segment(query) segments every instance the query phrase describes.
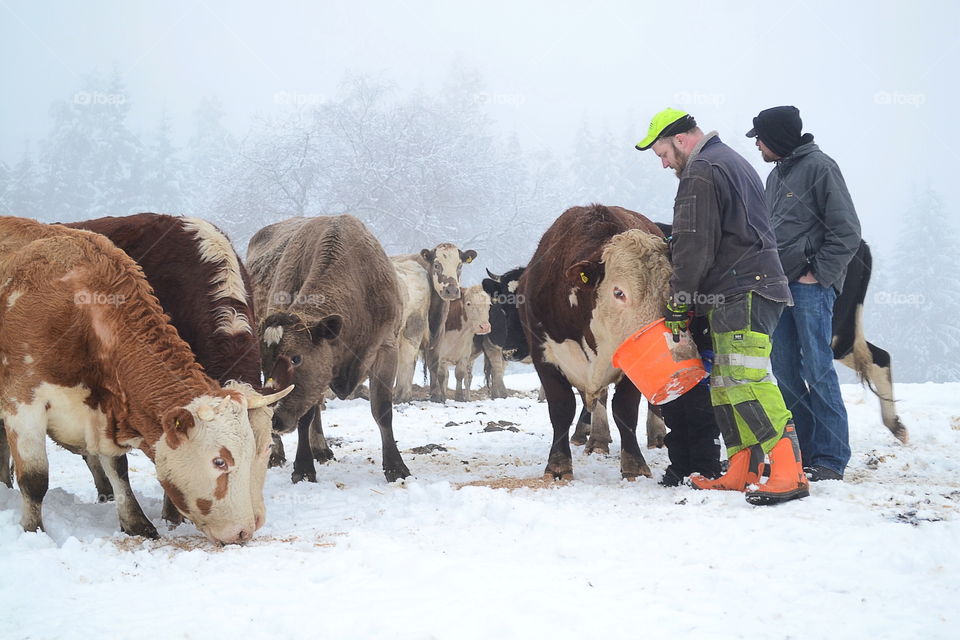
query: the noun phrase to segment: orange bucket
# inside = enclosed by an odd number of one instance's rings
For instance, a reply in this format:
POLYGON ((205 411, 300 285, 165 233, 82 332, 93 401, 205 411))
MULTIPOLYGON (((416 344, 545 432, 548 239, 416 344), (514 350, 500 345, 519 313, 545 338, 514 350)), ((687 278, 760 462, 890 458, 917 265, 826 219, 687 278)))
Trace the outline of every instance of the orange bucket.
POLYGON ((682 333, 680 342, 674 342, 673 334, 666 328, 664 319, 660 318, 639 330, 622 343, 615 352, 612 359, 613 366, 622 370, 651 404, 658 405, 676 399, 691 389, 708 375, 700 359, 696 346, 686 332, 682 333))

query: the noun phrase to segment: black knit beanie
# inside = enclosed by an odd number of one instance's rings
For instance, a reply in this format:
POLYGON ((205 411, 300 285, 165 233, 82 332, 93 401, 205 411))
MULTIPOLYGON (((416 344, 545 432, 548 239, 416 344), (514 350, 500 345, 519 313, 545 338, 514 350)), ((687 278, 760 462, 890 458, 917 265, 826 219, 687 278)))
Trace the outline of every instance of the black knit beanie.
POLYGON ((758 137, 773 153, 782 158, 791 154, 802 142, 802 122, 798 109, 793 106, 778 106, 761 111, 753 120, 753 128, 747 133, 747 137, 758 137))

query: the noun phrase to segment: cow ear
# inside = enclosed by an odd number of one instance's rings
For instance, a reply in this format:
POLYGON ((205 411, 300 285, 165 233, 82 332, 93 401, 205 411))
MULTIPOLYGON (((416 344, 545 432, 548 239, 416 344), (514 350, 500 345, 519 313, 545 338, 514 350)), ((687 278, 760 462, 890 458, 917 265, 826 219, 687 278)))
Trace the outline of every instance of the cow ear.
POLYGON ((492 299, 496 298, 499 294, 500 285, 498 281, 488 278, 483 279, 481 284, 483 289, 492 299))
POLYGON ((313 344, 318 344, 324 340, 334 340, 340 335, 343 321, 342 316, 336 314, 332 314, 309 326, 309 330, 313 344))
POLYGON ((430 249, 421 249, 420 256, 429 263, 433 262, 435 258, 435 251, 430 249))
POLYGON ((593 261, 581 261, 569 267, 565 273, 566 278, 579 288, 592 290, 596 288, 603 274, 603 267, 601 263, 593 261))
POLYGON ((190 430, 194 427, 195 424, 193 416, 188 410, 182 407, 176 407, 168 410, 163 414, 161 419, 162 427, 167 444, 171 449, 175 449, 189 437, 190 430))
POLYGON ((476 258, 478 254, 475 250, 470 249, 466 251, 460 251, 461 262, 469 264, 476 258))

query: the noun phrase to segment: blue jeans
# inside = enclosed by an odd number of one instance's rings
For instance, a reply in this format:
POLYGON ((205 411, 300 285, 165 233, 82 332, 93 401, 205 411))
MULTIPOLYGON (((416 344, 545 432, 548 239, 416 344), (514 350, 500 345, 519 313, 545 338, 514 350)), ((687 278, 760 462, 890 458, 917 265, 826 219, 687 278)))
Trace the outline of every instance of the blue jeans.
POLYGON ((842 400, 831 347, 833 307, 837 294, 832 287, 794 282, 789 285, 796 306, 785 307, 772 338, 772 368, 787 406, 793 415, 802 454, 804 466, 822 466, 842 474, 851 456, 847 414, 842 400))

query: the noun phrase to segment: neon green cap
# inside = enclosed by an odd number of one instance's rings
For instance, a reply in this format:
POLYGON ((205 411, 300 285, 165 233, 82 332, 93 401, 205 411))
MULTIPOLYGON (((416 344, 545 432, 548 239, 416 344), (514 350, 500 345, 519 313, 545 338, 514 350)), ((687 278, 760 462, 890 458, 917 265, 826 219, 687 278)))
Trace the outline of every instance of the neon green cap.
POLYGON ((671 108, 667 108, 654 115, 650 123, 647 136, 636 145, 637 149, 642 151, 650 148, 658 139, 679 133, 685 132, 696 126, 696 120, 686 112, 671 108))

